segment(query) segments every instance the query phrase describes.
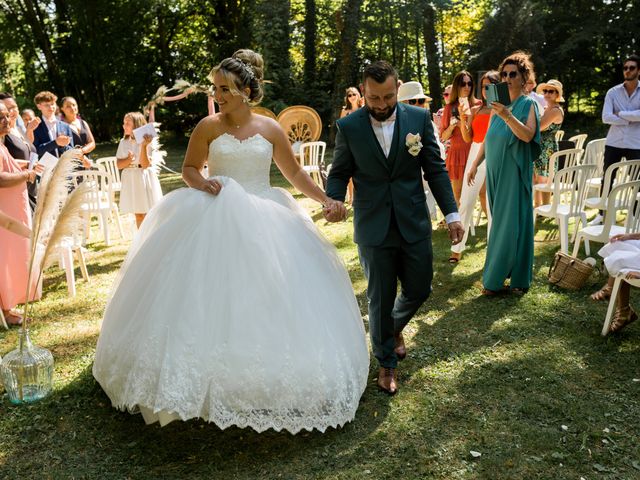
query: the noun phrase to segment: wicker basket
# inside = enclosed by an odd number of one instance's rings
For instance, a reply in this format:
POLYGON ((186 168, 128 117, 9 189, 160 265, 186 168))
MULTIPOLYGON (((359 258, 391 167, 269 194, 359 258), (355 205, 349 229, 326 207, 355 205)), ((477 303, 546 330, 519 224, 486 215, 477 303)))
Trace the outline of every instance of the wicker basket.
POLYGON ((555 255, 554 260, 549 270, 548 278, 550 283, 559 287, 572 290, 576 290, 582 288, 593 272, 594 267, 577 258, 573 257, 558 251, 555 255))

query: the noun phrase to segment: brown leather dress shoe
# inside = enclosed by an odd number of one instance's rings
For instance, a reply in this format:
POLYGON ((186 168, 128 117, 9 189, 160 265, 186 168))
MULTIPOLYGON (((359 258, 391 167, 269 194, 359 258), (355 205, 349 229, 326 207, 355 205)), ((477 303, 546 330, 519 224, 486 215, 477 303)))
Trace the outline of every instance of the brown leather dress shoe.
POLYGON ((398 359, 398 360, 402 360, 406 358, 407 353, 402 333, 399 333, 398 335, 394 337, 395 343, 394 351, 398 359))
POLYGON ((377 384, 379 389, 390 395, 396 394, 398 389, 396 373, 396 369, 390 368, 380 367, 378 375, 377 384))

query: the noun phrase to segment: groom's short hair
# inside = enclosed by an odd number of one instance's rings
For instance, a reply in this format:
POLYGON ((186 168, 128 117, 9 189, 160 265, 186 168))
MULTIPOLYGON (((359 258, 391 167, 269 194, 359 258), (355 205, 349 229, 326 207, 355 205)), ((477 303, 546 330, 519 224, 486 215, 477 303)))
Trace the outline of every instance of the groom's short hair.
POLYGON ((383 60, 379 60, 371 63, 364 68, 363 77, 363 85, 369 77, 379 84, 385 82, 388 77, 392 76, 397 84, 398 79, 398 74, 394 67, 389 63, 383 60))

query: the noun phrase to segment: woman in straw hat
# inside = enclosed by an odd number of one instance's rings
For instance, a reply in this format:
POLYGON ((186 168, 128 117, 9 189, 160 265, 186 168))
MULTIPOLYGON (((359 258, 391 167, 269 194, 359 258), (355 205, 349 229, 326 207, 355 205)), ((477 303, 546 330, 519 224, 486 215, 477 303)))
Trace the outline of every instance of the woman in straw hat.
MULTIPOLYGON (((550 157, 557 149, 557 145, 555 139, 555 134, 561 127, 564 117, 564 112, 559 103, 564 101, 562 83, 554 79, 548 81, 540 84, 537 88, 537 93, 542 94, 546 102, 546 106, 543 114, 540 120, 541 138, 541 145, 542 151, 534 166, 534 184, 546 183, 549 173, 549 161, 550 157)), ((550 193, 535 191, 535 205, 538 206, 550 203, 550 193)))

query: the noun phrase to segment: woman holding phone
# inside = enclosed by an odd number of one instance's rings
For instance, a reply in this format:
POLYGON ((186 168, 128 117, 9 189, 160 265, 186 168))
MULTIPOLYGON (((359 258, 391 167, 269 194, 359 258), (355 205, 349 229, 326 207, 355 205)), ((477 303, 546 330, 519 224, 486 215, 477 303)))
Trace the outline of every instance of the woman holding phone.
POLYGON ((453 81, 448 103, 444 108, 440 133, 440 138, 443 143, 450 141, 445 161, 456 202, 459 206, 465 168, 472 140, 471 125, 471 108, 481 103, 474 97, 474 83, 470 73, 464 70, 456 74, 453 81))
POLYGON ((474 182, 478 165, 486 158, 486 173, 487 193, 492 219, 483 274, 483 296, 493 296, 506 291, 521 295, 527 292, 532 280, 534 244, 532 184, 534 160, 540 155, 540 129, 537 103, 525 94, 524 86, 533 68, 529 55, 522 52, 515 52, 503 60, 499 69, 502 81, 507 83, 511 102, 508 107, 498 102, 491 103, 492 111, 489 126, 483 145, 468 175, 469 184, 474 182), (511 278, 509 289, 503 284, 507 278, 511 278))
MULTIPOLYGON (((476 200, 480 199, 482 209, 485 213, 489 221, 489 229, 491 222, 491 215, 486 203, 486 186, 485 182, 486 172, 486 167, 483 163, 479 168, 477 166, 476 182, 471 185, 463 181, 459 210, 465 233, 461 242, 451 247, 449 262, 454 264, 459 261, 466 246, 469 231, 473 218, 476 200)), ((489 124, 489 120, 492 109, 487 100, 485 88, 489 85, 494 85, 500 82, 499 72, 492 70, 485 73, 480 80, 483 103, 471 108, 471 129, 473 141, 471 145, 463 178, 467 177, 482 146, 489 124)))

